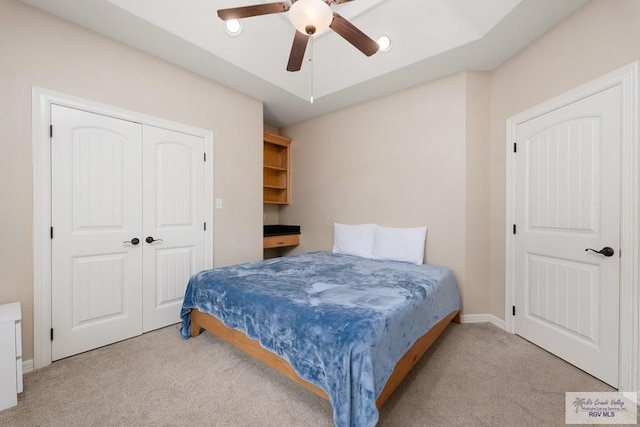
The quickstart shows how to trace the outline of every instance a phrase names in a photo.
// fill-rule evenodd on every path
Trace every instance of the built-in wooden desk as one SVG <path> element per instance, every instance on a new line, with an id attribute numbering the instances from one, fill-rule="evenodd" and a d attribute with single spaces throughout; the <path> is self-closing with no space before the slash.
<path id="1" fill-rule="evenodd" d="M 298 233 L 293 235 L 283 235 L 264 237 L 263 240 L 263 246 L 265 249 L 270 248 L 275 248 L 291 246 L 295 246 L 299 244 L 299 237 Z"/>
<path id="2" fill-rule="evenodd" d="M 300 228 L 299 226 L 277 225 L 264 225 L 263 249 L 287 247 L 290 246 L 295 246 L 299 244 Z"/>

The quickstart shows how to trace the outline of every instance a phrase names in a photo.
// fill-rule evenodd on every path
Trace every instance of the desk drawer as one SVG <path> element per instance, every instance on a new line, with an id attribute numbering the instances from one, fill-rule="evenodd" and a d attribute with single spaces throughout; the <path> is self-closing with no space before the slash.
<path id="1" fill-rule="evenodd" d="M 290 246 L 294 246 L 299 244 L 299 237 L 298 233 L 293 235 L 287 235 L 275 236 L 263 237 L 263 248 L 273 248 Z"/>

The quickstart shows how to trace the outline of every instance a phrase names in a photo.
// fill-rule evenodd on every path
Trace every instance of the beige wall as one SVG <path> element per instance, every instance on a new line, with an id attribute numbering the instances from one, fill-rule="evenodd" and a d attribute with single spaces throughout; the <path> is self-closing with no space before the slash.
<path id="1" fill-rule="evenodd" d="M 30 360 L 33 355 L 32 169 L 31 102 L 32 85 L 142 113 L 211 130 L 214 134 L 215 197 L 224 198 L 224 210 L 215 210 L 214 239 L 214 264 L 218 266 L 262 259 L 262 177 L 261 173 L 263 116 L 262 103 L 172 65 L 92 33 L 14 0 L 0 0 L 0 127 L 2 131 L 0 165 L 0 270 L 2 274 L 0 285 L 0 303 L 21 301 L 23 312 L 24 360 Z"/>
<path id="2" fill-rule="evenodd" d="M 490 291 L 491 313 L 504 319 L 505 307 L 505 216 L 505 192 L 506 120 L 516 114 L 634 61 L 640 59 L 640 0 L 594 0 L 516 55 L 493 72 L 491 80 L 491 123 L 490 180 L 490 248 L 491 252 L 490 267 Z"/>
<path id="3" fill-rule="evenodd" d="M 479 274 L 476 264 L 479 259 L 472 252 L 480 245 L 486 248 L 486 240 L 478 241 L 483 232 L 466 237 L 467 224 L 487 230 L 487 211 L 470 219 L 467 209 L 482 209 L 488 194 L 487 182 L 471 188 L 484 193 L 467 196 L 467 169 L 487 168 L 481 157 L 466 158 L 466 151 L 484 150 L 488 142 L 487 118 L 488 101 L 475 102 L 467 108 L 467 97 L 471 95 L 488 96 L 490 78 L 484 73 L 462 73 L 282 129 L 282 134 L 292 138 L 292 171 L 293 203 L 281 209 L 280 218 L 283 223 L 301 224 L 302 229 L 301 244 L 294 252 L 298 253 L 316 250 L 332 250 L 333 222 L 362 223 L 372 222 L 388 226 L 428 226 L 426 258 L 428 262 L 451 267 L 459 281 L 466 312 L 487 313 L 487 277 L 470 276 L 466 271 L 469 254 L 473 260 L 473 274 Z M 467 133 L 483 133 L 467 141 Z M 467 116 L 472 117 L 471 128 L 467 132 Z"/>
<path id="4" fill-rule="evenodd" d="M 490 305 L 489 290 L 489 179 L 490 117 L 490 72 L 468 72 L 467 76 L 466 95 L 466 148 L 465 153 L 466 229 L 465 239 L 466 261 L 466 278 L 465 313 L 484 314 L 488 313 Z"/>
<path id="5" fill-rule="evenodd" d="M 264 224 L 267 225 L 280 224 L 280 218 L 279 214 L 280 210 L 280 206 L 272 204 L 264 204 L 263 211 Z"/>

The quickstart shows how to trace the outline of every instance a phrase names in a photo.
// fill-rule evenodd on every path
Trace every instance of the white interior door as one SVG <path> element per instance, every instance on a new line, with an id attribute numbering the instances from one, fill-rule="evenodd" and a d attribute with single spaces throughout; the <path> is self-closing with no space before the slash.
<path id="1" fill-rule="evenodd" d="M 179 314 L 186 286 L 191 275 L 205 268 L 205 221 L 204 138 L 144 125 L 143 130 L 144 184 L 143 188 L 144 284 L 143 328 L 145 332 L 179 322 Z"/>
<path id="2" fill-rule="evenodd" d="M 619 316 L 620 274 L 619 266 L 620 216 L 621 89 L 616 86 L 518 125 L 516 130 L 517 138 L 515 198 L 515 298 L 516 306 L 515 329 L 516 333 L 613 386 L 618 387 Z M 613 256 L 606 256 L 585 249 L 599 250 L 610 246 L 615 252 Z"/>
<path id="3" fill-rule="evenodd" d="M 52 250 L 52 325 L 54 336 L 51 359 L 55 360 L 140 334 L 142 329 L 142 244 L 131 244 L 133 238 L 141 239 L 142 221 L 142 127 L 138 124 L 60 106 L 51 105 L 51 119 L 54 126 L 51 151 L 52 185 L 52 203 L 51 210 L 53 231 Z"/>

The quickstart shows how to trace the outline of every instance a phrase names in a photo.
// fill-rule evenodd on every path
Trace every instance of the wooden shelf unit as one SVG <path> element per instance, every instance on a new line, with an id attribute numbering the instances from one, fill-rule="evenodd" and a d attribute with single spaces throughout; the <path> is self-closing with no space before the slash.
<path id="1" fill-rule="evenodd" d="M 290 148 L 291 140 L 285 137 L 265 132 L 263 140 L 264 144 L 263 179 L 263 202 L 269 204 L 290 204 Z"/>

